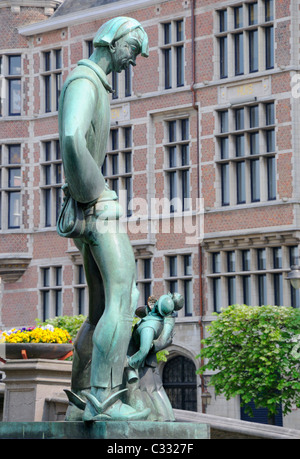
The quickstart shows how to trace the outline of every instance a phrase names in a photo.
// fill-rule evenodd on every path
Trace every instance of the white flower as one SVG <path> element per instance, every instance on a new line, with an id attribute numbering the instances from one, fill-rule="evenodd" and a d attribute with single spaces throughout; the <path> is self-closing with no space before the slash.
<path id="1" fill-rule="evenodd" d="M 54 331 L 54 327 L 50 324 L 49 324 L 45 326 L 40 327 L 45 330 L 49 330 L 53 332 Z"/>

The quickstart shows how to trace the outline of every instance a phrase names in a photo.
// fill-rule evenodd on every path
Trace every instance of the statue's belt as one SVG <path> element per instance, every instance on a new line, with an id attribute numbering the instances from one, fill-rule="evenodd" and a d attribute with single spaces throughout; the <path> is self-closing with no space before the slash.
<path id="1" fill-rule="evenodd" d="M 93 216 L 99 220 L 107 221 L 108 220 L 118 220 L 122 215 L 122 209 L 117 199 L 117 195 L 114 191 L 106 189 L 97 200 L 90 205 L 84 206 L 73 199 L 67 189 L 63 189 L 66 195 L 63 204 L 57 223 L 57 231 L 60 236 L 70 238 L 79 238 L 83 237 L 87 226 L 87 221 L 88 217 Z"/>

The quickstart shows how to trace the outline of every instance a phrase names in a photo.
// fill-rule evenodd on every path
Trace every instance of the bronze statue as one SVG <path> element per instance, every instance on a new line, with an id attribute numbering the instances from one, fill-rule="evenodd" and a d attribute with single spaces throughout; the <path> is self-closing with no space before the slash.
<path id="1" fill-rule="evenodd" d="M 132 248 L 128 236 L 119 225 L 115 225 L 122 213 L 116 193 L 107 188 L 101 169 L 105 158 L 110 126 L 110 107 L 109 94 L 112 90 L 107 80 L 107 75 L 112 71 L 120 72 L 130 65 L 135 66 L 138 54 L 148 57 L 148 37 L 141 25 L 135 19 L 119 17 L 104 24 L 99 30 L 94 40 L 94 51 L 90 58 L 79 61 L 77 66 L 64 83 L 59 106 L 59 130 L 63 164 L 66 181 L 64 188 L 65 199 L 62 211 L 57 223 L 58 232 L 61 236 L 73 238 L 76 245 L 82 253 L 89 292 L 89 310 L 88 319 L 81 329 L 75 346 L 72 379 L 72 392 L 81 397 L 82 391 L 90 388 L 90 393 L 98 402 L 101 408 L 88 401 L 83 418 L 87 420 L 108 418 L 115 419 L 144 419 L 148 412 L 139 413 L 129 406 L 121 402 L 118 393 L 122 384 L 123 369 L 131 333 L 132 322 L 138 297 L 135 279 L 135 262 Z M 110 223 L 114 228 L 110 232 Z"/>
<path id="2" fill-rule="evenodd" d="M 132 326 L 139 293 L 136 286 L 134 254 L 128 236 L 120 222 L 122 211 L 116 193 L 108 188 L 101 171 L 105 156 L 110 127 L 110 107 L 109 94 L 112 90 L 106 76 L 112 71 L 120 72 L 130 65 L 135 65 L 138 54 L 148 57 L 148 37 L 139 22 L 131 18 L 119 17 L 104 24 L 99 30 L 94 40 L 95 50 L 89 59 L 81 60 L 65 82 L 60 98 L 59 111 L 59 128 L 62 157 L 66 181 L 64 187 L 65 199 L 57 224 L 58 233 L 62 236 L 72 238 L 82 255 L 89 292 L 89 309 L 88 318 L 81 328 L 75 342 L 72 372 L 71 391 L 66 391 L 70 402 L 66 419 L 90 421 L 105 420 L 174 420 L 171 407 L 153 363 L 156 351 L 170 344 L 175 322 L 173 311 L 182 307 L 182 297 L 167 295 L 157 301 L 154 307 L 135 329 L 132 338 Z M 143 386 L 143 381 L 149 381 L 149 388 Z"/>

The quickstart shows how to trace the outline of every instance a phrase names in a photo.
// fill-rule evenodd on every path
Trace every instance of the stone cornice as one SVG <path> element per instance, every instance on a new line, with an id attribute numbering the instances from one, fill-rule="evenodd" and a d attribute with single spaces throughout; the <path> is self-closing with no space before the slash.
<path id="1" fill-rule="evenodd" d="M 35 7 L 46 8 L 50 8 L 54 9 L 61 5 L 62 1 L 64 0 L 0 0 L 0 8 L 25 7 Z"/>
<path id="2" fill-rule="evenodd" d="M 126 12 L 136 10 L 137 6 L 135 0 L 122 0 L 122 1 L 105 5 L 98 7 L 90 8 L 86 10 L 61 16 L 54 17 L 44 21 L 19 28 L 19 32 L 21 35 L 30 36 L 47 32 L 86 22 L 103 18 L 117 14 L 122 10 L 122 15 L 126 15 Z M 167 1 L 168 0 L 139 0 L 139 9 L 153 5 Z"/>

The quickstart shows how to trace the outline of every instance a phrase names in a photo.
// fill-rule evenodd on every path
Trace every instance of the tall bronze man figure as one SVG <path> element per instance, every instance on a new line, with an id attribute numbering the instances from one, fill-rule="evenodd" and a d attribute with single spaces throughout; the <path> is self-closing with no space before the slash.
<path id="1" fill-rule="evenodd" d="M 148 37 L 139 22 L 131 18 L 119 17 L 104 24 L 99 30 L 94 40 L 94 51 L 90 58 L 81 60 L 65 82 L 60 98 L 59 115 L 59 127 L 61 151 L 66 182 L 64 186 L 65 200 L 57 225 L 58 232 L 61 236 L 73 238 L 76 245 L 82 253 L 89 292 L 89 314 L 79 333 L 75 346 L 72 376 L 72 392 L 81 398 L 83 392 L 87 398 L 83 417 L 84 421 L 105 419 L 120 420 L 144 419 L 147 415 L 146 411 L 139 412 L 121 400 L 123 371 L 126 363 L 126 354 L 131 334 L 132 322 L 137 303 L 138 295 L 135 278 L 135 264 L 133 252 L 128 236 L 121 228 L 119 218 L 122 212 L 116 194 L 107 187 L 101 170 L 105 157 L 110 128 L 110 111 L 109 92 L 113 92 L 107 80 L 107 75 L 113 71 L 120 72 L 130 65 L 135 66 L 138 54 L 148 57 Z"/>

